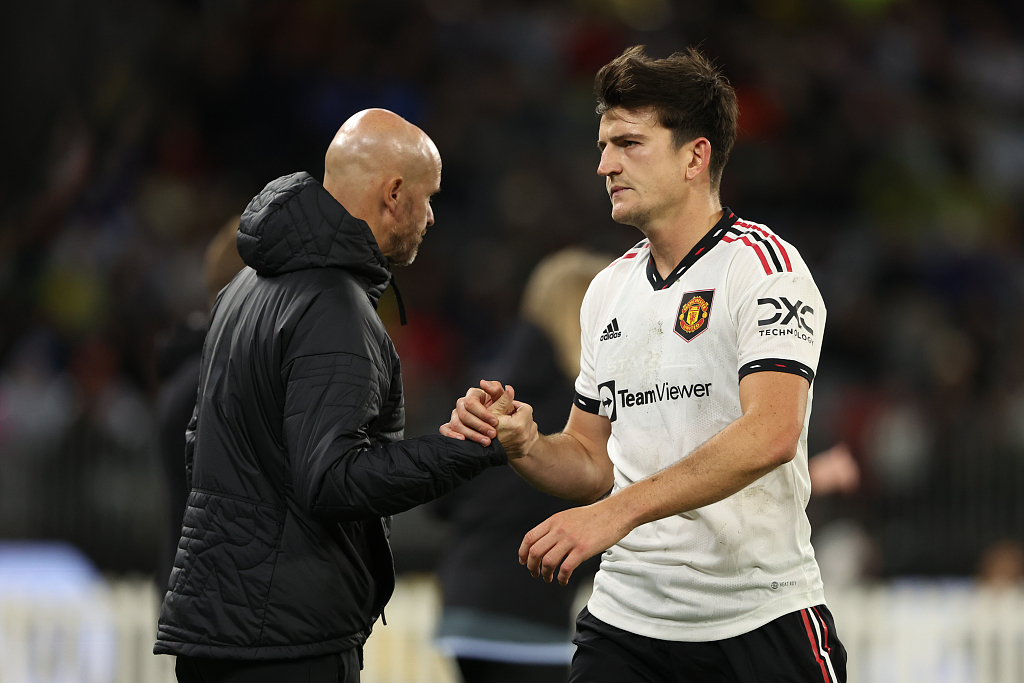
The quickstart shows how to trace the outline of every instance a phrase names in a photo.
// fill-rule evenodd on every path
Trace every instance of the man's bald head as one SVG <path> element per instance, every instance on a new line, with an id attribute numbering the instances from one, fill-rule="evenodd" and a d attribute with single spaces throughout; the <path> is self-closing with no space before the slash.
<path id="1" fill-rule="evenodd" d="M 433 223 L 433 215 L 429 205 L 429 196 L 439 190 L 441 167 L 440 156 L 432 140 L 420 129 L 392 112 L 381 109 L 368 109 L 354 115 L 342 125 L 329 147 L 325 159 L 324 187 L 354 216 L 367 222 L 373 232 L 382 251 L 396 265 L 410 264 L 426 228 Z"/>

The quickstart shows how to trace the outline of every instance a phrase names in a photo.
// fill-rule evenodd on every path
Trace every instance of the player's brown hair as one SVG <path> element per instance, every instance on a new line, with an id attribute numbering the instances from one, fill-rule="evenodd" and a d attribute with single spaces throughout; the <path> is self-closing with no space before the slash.
<path id="1" fill-rule="evenodd" d="M 677 148 L 699 137 L 708 138 L 712 149 L 709 170 L 712 187 L 717 188 L 736 137 L 738 108 L 734 89 L 716 66 L 693 47 L 664 59 L 650 59 L 641 44 L 626 49 L 622 54 L 600 69 L 595 79 L 598 116 L 615 107 L 631 110 L 651 107 L 656 111 L 661 125 L 673 132 L 673 141 Z"/>

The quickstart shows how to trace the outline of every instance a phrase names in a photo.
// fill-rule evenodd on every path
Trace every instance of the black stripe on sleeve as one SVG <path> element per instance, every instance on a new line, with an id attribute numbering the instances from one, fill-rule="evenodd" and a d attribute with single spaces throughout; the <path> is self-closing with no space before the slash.
<path id="1" fill-rule="evenodd" d="M 747 230 L 739 230 L 734 227 L 727 229 L 727 232 L 732 233 L 739 237 L 746 236 L 755 240 L 767 253 L 774 265 L 777 272 L 785 272 L 781 262 L 778 257 L 776 248 L 770 241 L 753 229 Z"/>
<path id="2" fill-rule="evenodd" d="M 814 376 L 813 370 L 807 366 L 797 361 L 772 358 L 767 358 L 754 361 L 748 362 L 739 369 L 738 375 L 740 380 L 747 375 L 759 372 L 781 372 L 799 375 L 807 379 L 809 383 L 813 382 Z"/>
<path id="3" fill-rule="evenodd" d="M 596 399 L 591 399 L 583 396 L 577 392 L 574 398 L 574 404 L 581 409 L 589 413 L 595 414 L 599 414 L 600 405 L 600 401 Z"/>

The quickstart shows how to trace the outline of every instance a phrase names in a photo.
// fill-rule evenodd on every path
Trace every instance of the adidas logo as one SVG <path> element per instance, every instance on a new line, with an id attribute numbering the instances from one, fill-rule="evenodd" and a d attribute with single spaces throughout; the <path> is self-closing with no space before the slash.
<path id="1" fill-rule="evenodd" d="M 618 326 L 617 319 L 613 318 L 612 322 L 607 327 L 599 338 L 599 341 L 603 341 L 620 337 L 621 333 Z"/>

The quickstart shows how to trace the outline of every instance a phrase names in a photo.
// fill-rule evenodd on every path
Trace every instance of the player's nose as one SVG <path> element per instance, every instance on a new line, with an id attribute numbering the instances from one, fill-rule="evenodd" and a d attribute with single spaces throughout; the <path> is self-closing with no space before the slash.
<path id="1" fill-rule="evenodd" d="M 610 145 L 601 152 L 601 158 L 597 170 L 597 174 L 604 177 L 610 176 L 621 172 L 621 166 L 617 161 Z"/>

